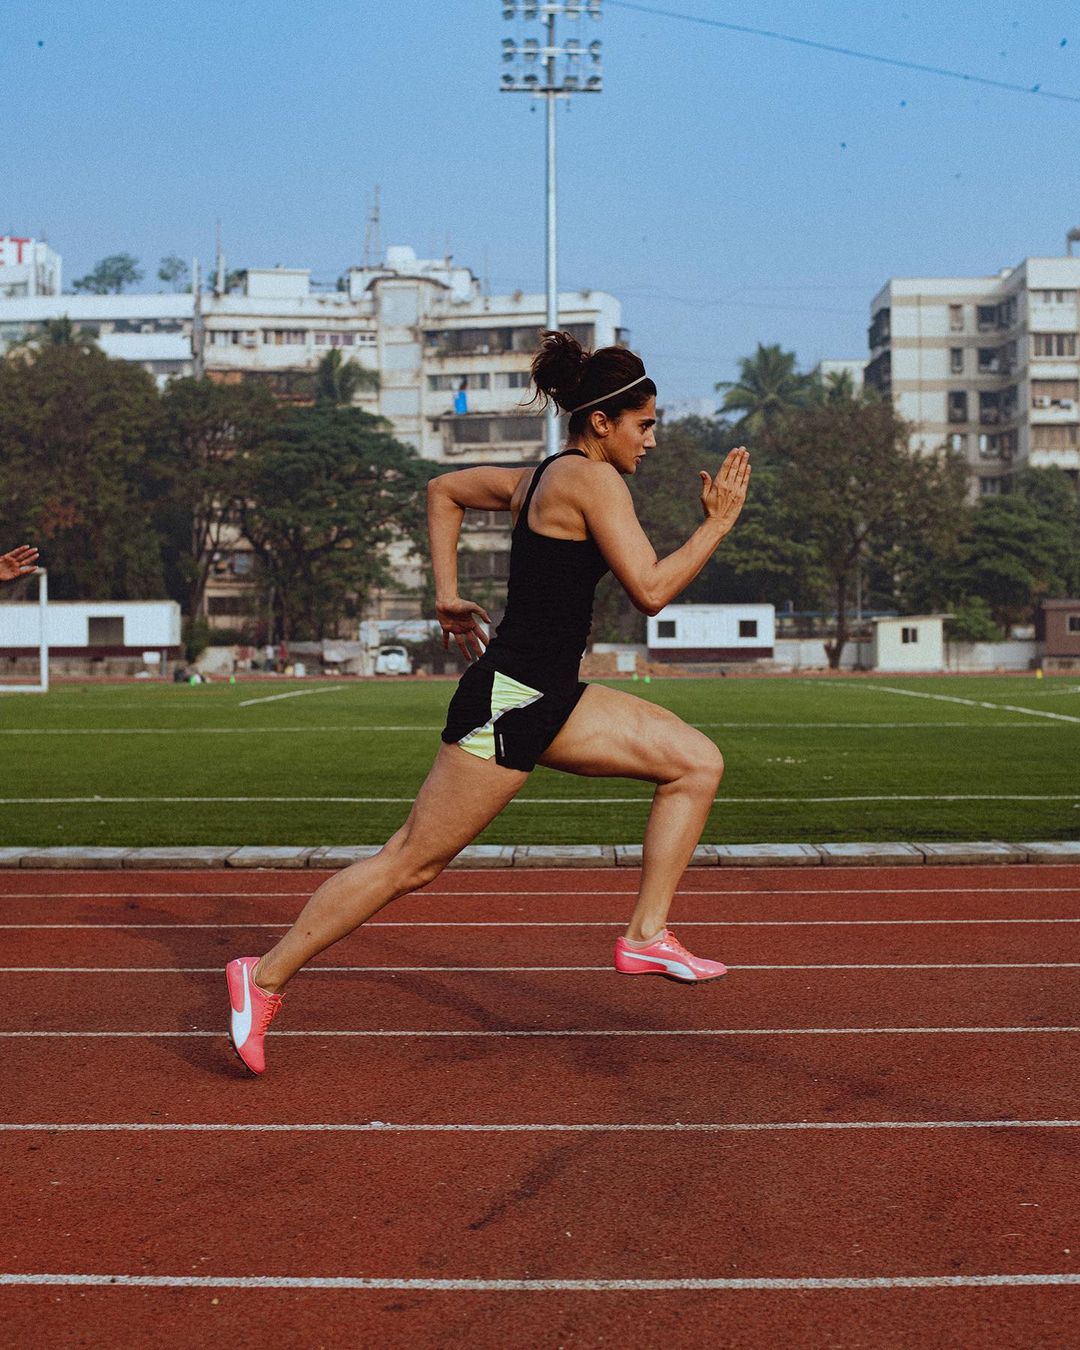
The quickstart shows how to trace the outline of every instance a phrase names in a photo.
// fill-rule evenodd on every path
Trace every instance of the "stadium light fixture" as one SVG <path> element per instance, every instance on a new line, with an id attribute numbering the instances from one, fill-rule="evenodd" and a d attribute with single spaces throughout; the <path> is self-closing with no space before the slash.
<path id="1" fill-rule="evenodd" d="M 556 17 L 577 21 L 584 14 L 597 21 L 602 16 L 602 0 L 523 0 L 520 4 L 507 1 L 501 4 L 503 19 L 533 22 L 539 19 L 543 27 L 543 38 L 503 39 L 502 50 L 504 63 L 519 63 L 516 73 L 502 73 L 499 89 L 508 92 L 524 92 L 546 100 L 546 328 L 553 331 L 559 327 L 557 280 L 556 127 L 555 116 L 556 100 L 577 93 L 597 93 L 602 92 L 601 43 L 595 39 L 586 45 L 576 37 L 559 44 L 556 33 Z M 556 454 L 559 448 L 557 410 L 552 406 L 547 409 L 545 436 L 546 455 Z M 581 72 L 581 62 L 591 60 L 590 73 L 586 79 Z"/>

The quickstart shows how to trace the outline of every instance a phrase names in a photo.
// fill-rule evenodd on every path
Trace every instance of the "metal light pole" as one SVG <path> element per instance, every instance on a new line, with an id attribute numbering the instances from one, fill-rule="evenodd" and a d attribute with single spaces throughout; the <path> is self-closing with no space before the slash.
<path id="1" fill-rule="evenodd" d="M 546 0 L 533 3 L 504 0 L 501 5 L 503 20 L 540 21 L 544 31 L 543 41 L 534 37 L 502 40 L 503 62 L 515 64 L 517 68 L 503 73 L 499 87 L 505 92 L 523 92 L 546 100 L 546 309 L 545 324 L 548 331 L 559 328 L 557 277 L 556 107 L 556 100 L 578 92 L 599 93 L 603 89 L 600 62 L 601 42 L 594 40 L 586 45 L 574 37 L 559 45 L 556 36 L 556 17 L 577 21 L 584 15 L 600 20 L 602 0 Z M 545 427 L 545 454 L 549 456 L 559 452 L 558 410 L 549 404 Z M 586 76 L 581 66 L 588 60 L 590 73 Z M 558 63 L 564 62 L 561 78 Z"/>

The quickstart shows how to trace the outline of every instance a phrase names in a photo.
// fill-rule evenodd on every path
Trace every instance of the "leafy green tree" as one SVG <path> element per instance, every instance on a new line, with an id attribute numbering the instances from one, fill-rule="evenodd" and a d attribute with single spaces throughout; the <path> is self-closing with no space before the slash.
<path id="1" fill-rule="evenodd" d="M 957 573 L 957 587 L 962 593 L 983 598 L 990 606 L 995 622 L 1006 629 L 1010 624 L 1031 622 L 1040 599 L 1063 595 L 1066 588 L 1061 569 L 1068 556 L 1068 538 L 1063 525 L 1041 519 L 1036 506 L 1027 498 L 1016 493 L 981 500 L 961 543 L 961 558 Z"/>
<path id="2" fill-rule="evenodd" d="M 994 620 L 989 604 L 981 596 L 970 596 L 964 598 L 953 607 L 953 617 L 946 622 L 945 629 L 948 640 L 964 642 L 995 642 L 1001 640 L 1002 632 Z"/>
<path id="3" fill-rule="evenodd" d="M 421 554 L 426 542 L 426 485 L 436 467 L 393 438 L 386 423 L 360 410 L 321 405 L 287 411 L 271 436 L 261 439 L 246 456 L 248 472 L 239 514 L 242 530 L 258 556 L 260 581 L 273 606 L 279 634 L 284 640 L 335 635 L 345 614 L 360 613 L 373 587 L 391 584 L 392 571 L 387 554 L 389 545 L 403 541 Z"/>
<path id="4" fill-rule="evenodd" d="M 720 412 L 739 414 L 735 425 L 738 436 L 747 438 L 754 447 L 765 430 L 780 417 L 796 408 L 804 407 L 816 398 L 817 387 L 812 376 L 796 371 L 796 354 L 782 350 L 779 344 L 766 346 L 759 343 L 754 356 L 739 359 L 739 380 L 718 382 L 715 387 L 718 392 L 726 391 Z"/>
<path id="5" fill-rule="evenodd" d="M 214 554 L 225 544 L 236 527 L 239 499 L 245 490 L 248 471 L 247 460 L 260 441 L 272 433 L 281 413 L 270 392 L 262 384 L 222 384 L 209 379 L 184 378 L 171 381 L 163 393 L 162 467 L 168 490 L 162 493 L 157 525 L 163 536 L 170 589 L 191 619 L 201 612 Z"/>
<path id="6" fill-rule="evenodd" d="M 831 667 L 837 667 L 850 633 L 848 611 L 855 587 L 857 571 L 864 560 L 886 561 L 893 571 L 902 564 L 905 550 L 918 550 L 927 539 L 943 548 L 963 518 L 963 476 L 955 459 L 946 455 L 915 455 L 908 449 L 908 429 L 889 404 L 852 400 L 806 406 L 778 421 L 769 433 L 781 461 L 781 490 L 796 539 L 808 546 L 827 581 L 835 623 L 834 637 L 825 645 Z"/>
<path id="7" fill-rule="evenodd" d="M 109 256 L 98 262 L 94 269 L 85 276 L 73 282 L 73 291 L 97 294 L 122 293 L 126 286 L 134 285 L 141 281 L 144 275 L 138 266 L 138 261 L 132 254 L 122 253 Z"/>
<path id="8" fill-rule="evenodd" d="M 380 384 L 379 373 L 351 360 L 344 360 L 340 348 L 332 348 L 321 358 L 316 369 L 316 400 L 321 403 L 328 403 L 334 406 L 349 406 L 358 392 L 362 390 L 378 391 Z"/>
<path id="9" fill-rule="evenodd" d="M 161 259 L 157 275 L 159 280 L 179 291 L 189 288 L 187 284 L 189 269 L 187 263 L 176 254 L 170 254 Z"/>
<path id="10" fill-rule="evenodd" d="M 1040 519 L 1049 527 L 1051 539 L 1060 551 L 1053 568 L 1060 577 L 1069 596 L 1080 596 L 1080 490 L 1064 471 L 1055 467 L 1026 469 L 1016 478 L 1015 491 L 1033 505 Z"/>
<path id="11" fill-rule="evenodd" d="M 13 536 L 34 539 L 50 576 L 50 593 L 57 599 L 137 599 L 163 596 L 164 582 L 159 542 L 153 528 L 154 450 L 159 434 L 160 405 L 153 377 L 130 363 L 108 359 L 100 350 L 67 343 L 45 346 L 0 363 L 0 516 Z"/>

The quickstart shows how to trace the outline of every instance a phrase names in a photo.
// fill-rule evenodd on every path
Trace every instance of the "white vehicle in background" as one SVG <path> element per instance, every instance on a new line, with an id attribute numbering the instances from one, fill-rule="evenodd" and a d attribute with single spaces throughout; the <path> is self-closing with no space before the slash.
<path id="1" fill-rule="evenodd" d="M 375 675 L 407 675 L 412 673 L 412 665 L 408 652 L 404 647 L 395 645 L 380 646 L 375 663 Z"/>

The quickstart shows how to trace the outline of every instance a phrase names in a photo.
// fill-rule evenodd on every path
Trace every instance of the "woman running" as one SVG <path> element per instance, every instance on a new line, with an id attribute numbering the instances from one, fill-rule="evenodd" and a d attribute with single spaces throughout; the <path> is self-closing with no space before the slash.
<path id="1" fill-rule="evenodd" d="M 589 632 L 595 586 L 610 568 L 638 609 L 653 616 L 695 579 L 741 512 L 750 471 L 746 448 L 731 450 L 715 477 L 701 470 L 700 498 L 705 518 L 683 546 L 659 562 L 638 520 L 625 479 L 655 445 L 656 389 L 638 356 L 617 346 L 588 353 L 567 333 L 551 332 L 533 362 L 534 401 L 570 412 L 568 449 L 530 469 L 473 467 L 434 478 L 428 488 L 428 514 L 437 611 L 447 648 L 452 637 L 469 664 L 452 699 L 438 754 L 405 823 L 376 855 L 339 871 L 317 889 L 288 933 L 266 955 L 236 958 L 227 967 L 233 1046 L 252 1073 L 264 1072 L 266 1031 L 281 1005 L 281 990 L 297 970 L 394 899 L 426 886 L 494 819 L 522 788 L 535 764 L 580 775 L 629 777 L 657 784 L 645 833 L 639 897 L 625 933 L 615 941 L 615 969 L 626 974 L 656 973 L 691 982 L 725 975 L 724 965 L 692 956 L 664 925 L 675 889 L 694 852 L 724 770 L 716 744 L 670 712 L 624 692 L 579 682 L 578 670 Z M 457 545 L 465 509 L 509 510 L 514 521 L 506 614 L 489 646 L 484 609 L 458 594 Z"/>

